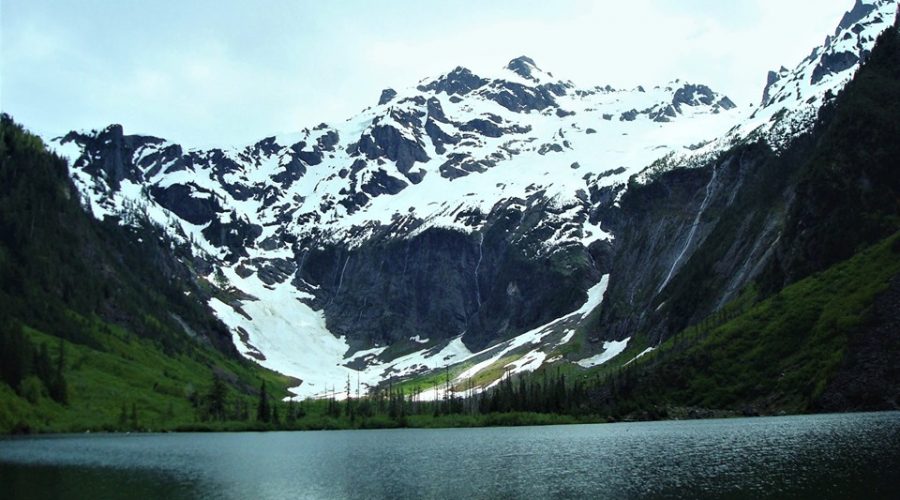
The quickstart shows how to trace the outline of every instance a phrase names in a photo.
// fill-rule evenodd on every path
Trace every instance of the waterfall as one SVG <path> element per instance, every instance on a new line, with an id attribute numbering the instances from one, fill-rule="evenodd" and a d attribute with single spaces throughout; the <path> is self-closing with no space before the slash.
<path id="1" fill-rule="evenodd" d="M 403 269 L 401 275 L 404 279 L 405 277 L 407 272 L 408 266 L 408 259 L 409 257 L 410 243 L 408 239 L 406 242 L 404 261 Z"/>
<path id="2" fill-rule="evenodd" d="M 356 322 L 358 325 L 361 319 L 361 316 L 367 305 L 367 297 L 364 297 L 364 301 L 363 304 L 358 313 L 358 317 Z"/>
<path id="3" fill-rule="evenodd" d="M 657 293 L 661 292 L 672 278 L 675 269 L 685 254 L 692 242 L 694 236 L 699 225 L 701 216 L 707 207 L 712 191 L 712 186 L 716 179 L 717 175 L 717 169 L 713 167 L 712 177 L 706 187 L 704 198 L 693 222 L 686 241 L 683 247 L 673 263 L 665 279 L 659 288 Z"/>
<path id="4" fill-rule="evenodd" d="M 345 271 L 348 263 L 350 259 L 350 255 L 349 252 L 346 258 L 339 276 L 339 280 L 337 288 L 333 297 L 329 302 L 329 304 L 334 302 L 334 301 L 338 296 L 341 289 Z"/>
<path id="5" fill-rule="evenodd" d="M 304 248 L 303 251 L 298 268 L 296 272 L 297 276 L 301 276 L 301 280 L 302 278 L 302 272 L 306 258 L 309 252 L 309 248 Z"/>
<path id="6" fill-rule="evenodd" d="M 483 255 L 483 246 L 484 236 L 480 232 L 479 237 L 479 244 L 478 249 L 479 253 L 475 268 L 474 274 L 476 295 L 478 310 L 480 310 L 482 304 L 480 294 L 480 286 L 478 276 L 480 265 L 482 261 Z"/>

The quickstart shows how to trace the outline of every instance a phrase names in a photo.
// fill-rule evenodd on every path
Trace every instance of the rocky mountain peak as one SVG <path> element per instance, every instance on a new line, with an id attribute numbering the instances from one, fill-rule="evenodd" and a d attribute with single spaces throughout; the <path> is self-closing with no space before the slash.
<path id="1" fill-rule="evenodd" d="M 534 73 L 540 71 L 534 60 L 526 56 L 521 56 L 511 60 L 505 67 L 505 69 L 512 71 L 524 78 L 529 79 L 534 79 Z"/>
<path id="2" fill-rule="evenodd" d="M 882 4 L 882 0 L 856 0 L 856 2 L 852 9 L 845 13 L 835 31 L 835 37 L 839 35 L 841 31 L 849 28 L 854 24 L 862 20 L 871 14 L 878 6 Z"/>
<path id="3" fill-rule="evenodd" d="M 435 93 L 445 93 L 449 95 L 464 95 L 487 84 L 488 80 L 480 77 L 467 68 L 459 66 L 448 73 L 430 81 L 429 83 L 417 86 L 417 90 L 422 92 L 431 91 Z"/>
<path id="4" fill-rule="evenodd" d="M 397 96 L 397 92 L 391 88 L 387 88 L 382 91 L 378 103 L 380 105 L 386 104 L 392 100 Z"/>

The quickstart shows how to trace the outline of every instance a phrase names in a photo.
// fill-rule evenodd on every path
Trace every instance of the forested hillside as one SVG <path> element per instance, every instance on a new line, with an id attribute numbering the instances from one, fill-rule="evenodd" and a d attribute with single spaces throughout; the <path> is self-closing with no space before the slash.
<path id="1" fill-rule="evenodd" d="M 207 417 L 199 398 L 217 377 L 226 383 L 233 397 L 227 403 L 235 407 L 241 399 L 254 397 L 263 376 L 280 395 L 287 380 L 238 357 L 227 330 L 205 309 L 203 284 L 177 257 L 182 250 L 142 217 L 138 206 L 128 220 L 97 221 L 84 212 L 68 174 L 66 161 L 47 151 L 42 141 L 4 114 L 0 131 L 0 348 L 2 379 L 0 386 L 0 430 L 71 430 L 106 427 L 165 428 Z M 137 416 L 125 425 L 119 421 L 124 408 Z"/>

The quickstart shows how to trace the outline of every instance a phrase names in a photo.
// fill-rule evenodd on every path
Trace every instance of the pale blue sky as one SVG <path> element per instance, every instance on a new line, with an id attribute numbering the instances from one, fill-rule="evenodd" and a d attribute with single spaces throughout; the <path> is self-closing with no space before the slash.
<path id="1" fill-rule="evenodd" d="M 678 78 L 707 84 L 743 103 L 759 100 L 767 70 L 795 64 L 828 35 L 854 0 L 782 0 L 474 1 L 274 1 L 0 0 L 0 108 L 41 134 L 57 134 L 72 129 L 100 128 L 110 123 L 123 123 L 127 132 L 158 135 L 191 145 L 241 144 L 275 133 L 292 131 L 324 121 L 342 120 L 376 101 L 382 87 L 402 88 L 461 65 L 477 71 L 503 66 L 510 58 L 529 54 L 544 69 L 580 85 L 610 84 L 614 86 L 652 85 Z"/>

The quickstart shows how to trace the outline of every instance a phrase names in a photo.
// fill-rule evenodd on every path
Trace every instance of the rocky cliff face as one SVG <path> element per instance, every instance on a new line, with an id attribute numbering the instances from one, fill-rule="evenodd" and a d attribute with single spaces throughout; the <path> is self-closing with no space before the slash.
<path id="1" fill-rule="evenodd" d="M 366 347 L 373 342 L 383 345 L 409 344 L 409 338 L 420 336 L 439 341 L 462 335 L 466 346 L 477 351 L 494 340 L 507 338 L 570 312 L 586 300 L 586 290 L 601 277 L 586 248 L 580 245 L 562 246 L 549 253 L 543 250 L 543 236 L 558 229 L 545 222 L 543 215 L 548 208 L 545 199 L 526 209 L 511 201 L 496 208 L 487 218 L 480 231 L 469 234 L 442 228 L 429 228 L 407 239 L 396 239 L 389 235 L 372 239 L 356 248 L 329 246 L 304 253 L 301 258 L 304 264 L 296 276 L 301 283 L 319 283 L 313 307 L 325 311 L 330 331 L 346 336 L 357 346 Z"/>
<path id="2" fill-rule="evenodd" d="M 623 198 L 616 218 L 618 238 L 613 248 L 612 273 L 601 323 L 612 338 L 627 338 L 641 331 L 652 345 L 713 313 L 735 298 L 748 285 L 759 277 L 773 257 L 784 229 L 785 211 L 793 202 L 792 175 L 799 166 L 796 161 L 805 145 L 799 141 L 789 155 L 778 157 L 765 144 L 753 144 L 736 148 L 704 168 L 670 170 L 646 185 L 631 187 Z"/>
<path id="3" fill-rule="evenodd" d="M 895 117 L 900 110 L 891 104 L 900 72 L 895 71 L 900 56 L 893 33 L 882 35 L 878 55 L 840 95 L 818 112 L 813 129 L 792 139 L 790 145 L 778 151 L 763 141 L 735 147 L 699 169 L 669 169 L 644 185 L 629 187 L 618 207 L 606 208 L 616 239 L 613 246 L 612 271 L 600 328 L 613 338 L 625 338 L 640 332 L 652 345 L 716 312 L 750 285 L 765 295 L 848 258 L 860 250 L 892 234 L 898 228 L 893 220 L 900 193 L 891 138 L 897 131 Z M 859 18 L 847 14 L 842 26 L 858 22 Z M 872 14 L 875 8 L 861 10 Z"/>

